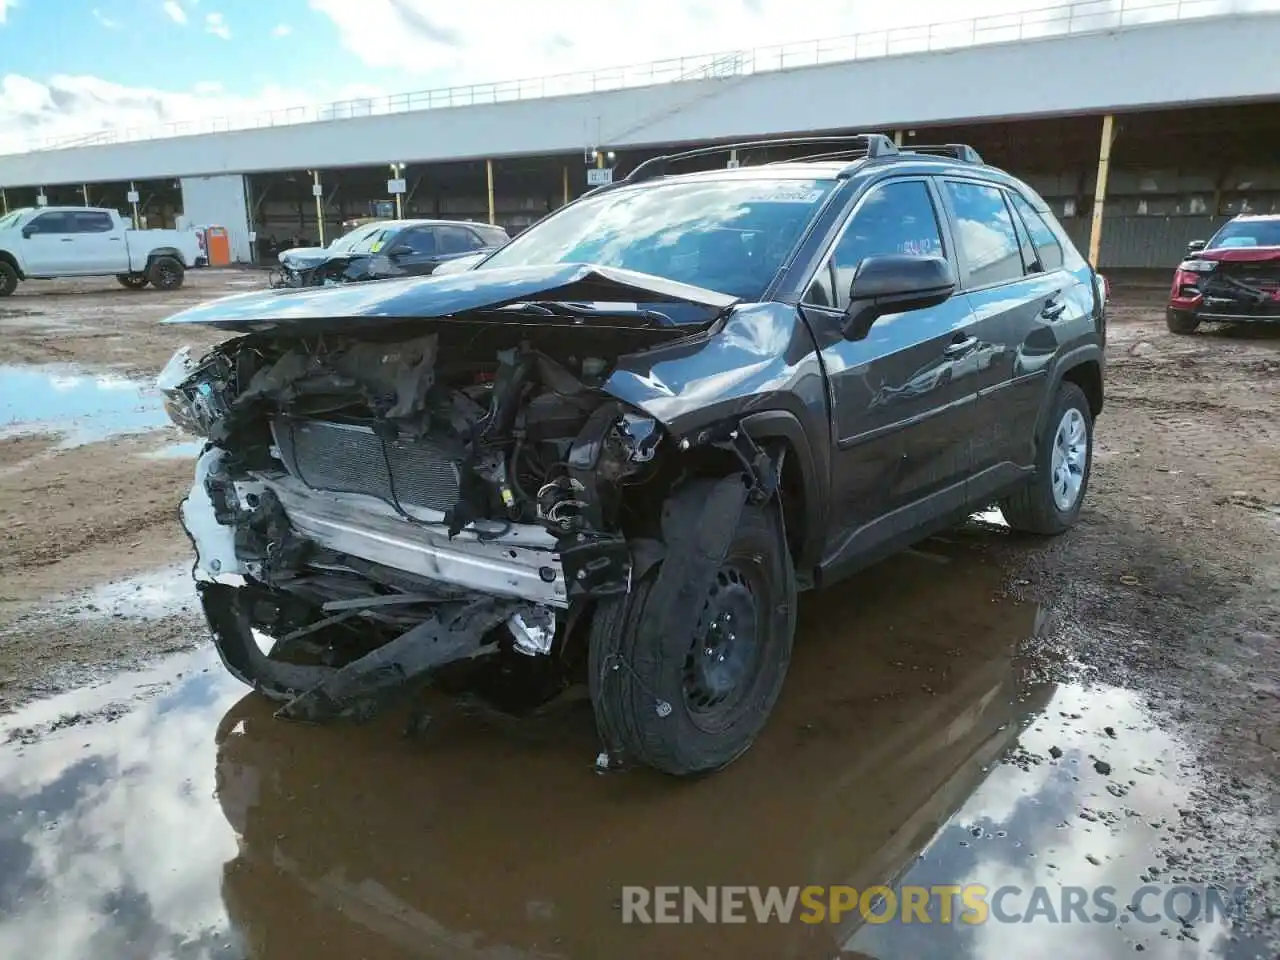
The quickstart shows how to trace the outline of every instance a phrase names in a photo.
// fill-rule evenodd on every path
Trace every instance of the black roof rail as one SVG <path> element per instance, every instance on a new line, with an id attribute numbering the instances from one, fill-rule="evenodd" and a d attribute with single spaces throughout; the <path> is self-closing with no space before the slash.
<path id="1" fill-rule="evenodd" d="M 870 133 L 857 135 L 797 137 L 721 144 L 653 158 L 643 162 L 630 172 L 623 182 L 635 183 L 664 175 L 670 163 L 737 150 L 769 148 L 813 144 L 849 144 L 848 151 L 859 150 L 858 144 L 867 158 L 878 158 L 895 154 L 899 151 L 892 139 L 882 134 Z"/>
<path id="2" fill-rule="evenodd" d="M 902 148 L 903 153 L 909 153 L 947 156 L 962 162 L 982 165 L 985 161 L 974 148 L 966 144 L 942 144 L 940 145 L 912 145 Z"/>

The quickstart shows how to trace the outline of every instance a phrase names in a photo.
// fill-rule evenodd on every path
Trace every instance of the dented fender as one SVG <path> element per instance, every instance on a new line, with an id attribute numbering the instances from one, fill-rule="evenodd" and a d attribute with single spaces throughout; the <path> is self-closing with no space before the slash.
<path id="1" fill-rule="evenodd" d="M 830 479 L 831 419 L 826 380 L 813 335 L 795 307 L 781 302 L 735 306 L 710 332 L 621 357 L 603 387 L 606 392 L 659 421 L 684 449 L 723 442 L 733 429 L 742 429 L 761 446 L 770 440 L 785 442 L 801 475 L 804 498 L 802 545 L 797 565 L 801 570 L 816 562 L 821 553 Z"/>

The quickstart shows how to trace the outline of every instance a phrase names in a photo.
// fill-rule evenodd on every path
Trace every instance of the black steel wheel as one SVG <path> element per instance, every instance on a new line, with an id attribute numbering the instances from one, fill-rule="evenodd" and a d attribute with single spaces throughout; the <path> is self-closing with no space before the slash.
<path id="1" fill-rule="evenodd" d="M 698 610 L 688 611 L 696 619 L 691 630 L 654 631 L 653 624 L 666 622 L 663 612 L 674 608 L 682 588 L 677 565 L 664 561 L 646 575 L 627 597 L 609 598 L 597 605 L 590 630 L 589 683 L 598 726 L 605 743 L 630 759 L 674 775 L 694 775 L 722 769 L 748 750 L 766 723 L 781 691 L 790 660 L 795 628 L 795 576 L 776 505 L 746 505 L 726 556 Z M 705 500 L 708 491 L 695 484 L 680 495 Z"/>

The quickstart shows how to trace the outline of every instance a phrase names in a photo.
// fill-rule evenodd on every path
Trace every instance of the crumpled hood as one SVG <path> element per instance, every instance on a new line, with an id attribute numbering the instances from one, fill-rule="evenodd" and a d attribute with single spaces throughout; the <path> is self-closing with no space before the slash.
<path id="1" fill-rule="evenodd" d="M 201 324 L 244 333 L 274 330 L 301 335 L 346 327 L 351 319 L 359 319 L 363 328 L 380 321 L 389 324 L 411 319 L 439 319 L 475 311 L 491 310 L 515 303 L 545 301 L 695 304 L 721 311 L 738 301 L 736 297 L 643 273 L 611 267 L 571 263 L 471 270 L 461 273 L 300 289 L 265 290 L 225 297 L 185 310 L 163 321 L 167 324 Z M 520 315 L 524 324 L 538 320 Z M 648 324 L 664 326 L 656 317 Z"/>
<path id="2" fill-rule="evenodd" d="M 344 251 L 318 247 L 299 247 L 282 251 L 278 256 L 278 260 L 282 265 L 298 269 L 308 269 L 325 262 L 337 256 L 344 256 Z"/>
<path id="3" fill-rule="evenodd" d="M 1188 259 L 1200 259 L 1218 262 L 1262 262 L 1275 260 L 1280 262 L 1280 246 L 1267 246 L 1265 247 L 1227 247 L 1201 250 L 1189 256 Z"/>

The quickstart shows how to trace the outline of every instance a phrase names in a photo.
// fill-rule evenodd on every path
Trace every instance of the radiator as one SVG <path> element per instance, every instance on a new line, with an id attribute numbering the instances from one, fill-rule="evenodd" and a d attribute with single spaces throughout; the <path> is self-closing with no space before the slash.
<path id="1" fill-rule="evenodd" d="M 316 490 L 370 495 L 384 501 L 444 511 L 456 503 L 460 489 L 459 450 L 429 438 L 420 440 L 402 439 L 384 441 L 366 425 L 280 417 L 272 418 L 272 431 L 287 471 L 299 481 Z"/>

